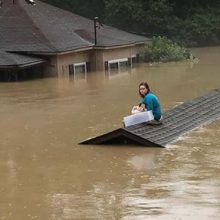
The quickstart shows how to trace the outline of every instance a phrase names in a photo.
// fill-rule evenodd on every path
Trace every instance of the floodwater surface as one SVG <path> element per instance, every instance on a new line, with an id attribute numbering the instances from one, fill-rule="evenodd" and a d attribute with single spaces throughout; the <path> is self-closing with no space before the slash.
<path id="1" fill-rule="evenodd" d="M 192 62 L 183 62 L 159 64 L 139 64 L 130 71 L 123 71 L 119 73 L 89 73 L 85 76 L 78 76 L 73 79 L 44 79 L 15 83 L 0 83 L 0 212 L 0 220 L 26 220 L 30 219 L 49 220 L 119 219 L 128 220 L 150 219 L 161 220 L 185 219 L 216 220 L 220 219 L 220 120 L 196 130 L 165 149 L 134 146 L 91 146 L 77 145 L 80 141 L 103 133 L 121 127 L 123 116 L 130 114 L 131 107 L 139 102 L 138 84 L 143 81 L 149 82 L 152 90 L 159 96 L 164 110 L 196 97 L 208 93 L 211 89 L 220 88 L 220 47 L 193 49 L 193 54 L 199 58 Z"/>

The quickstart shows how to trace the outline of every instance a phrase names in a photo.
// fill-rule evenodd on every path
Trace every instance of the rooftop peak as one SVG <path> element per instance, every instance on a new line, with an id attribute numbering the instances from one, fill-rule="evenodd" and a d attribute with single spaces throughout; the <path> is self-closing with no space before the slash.
<path id="1" fill-rule="evenodd" d="M 27 3 L 32 5 L 36 5 L 36 4 L 35 0 L 26 0 Z M 15 0 L 13 0 L 13 1 L 14 1 Z"/>
<path id="2" fill-rule="evenodd" d="M 36 5 L 36 4 L 35 0 L 25 0 L 28 4 L 35 5 Z M 4 0 L 0 0 L 0 7 L 1 9 L 4 5 Z M 10 0 L 13 5 L 16 4 L 16 0 Z M 9 3 L 9 2 L 8 1 L 8 3 Z"/>

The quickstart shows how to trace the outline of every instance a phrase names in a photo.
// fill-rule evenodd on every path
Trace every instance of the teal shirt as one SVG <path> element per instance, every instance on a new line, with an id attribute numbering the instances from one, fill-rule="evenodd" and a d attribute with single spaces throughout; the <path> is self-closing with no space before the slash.
<path id="1" fill-rule="evenodd" d="M 159 120 L 161 117 L 162 113 L 161 106 L 159 100 L 156 95 L 155 95 L 151 92 L 149 92 L 149 94 L 148 92 L 142 100 L 141 103 L 145 104 L 146 107 L 148 111 L 151 110 L 152 110 L 153 115 L 155 120 Z"/>

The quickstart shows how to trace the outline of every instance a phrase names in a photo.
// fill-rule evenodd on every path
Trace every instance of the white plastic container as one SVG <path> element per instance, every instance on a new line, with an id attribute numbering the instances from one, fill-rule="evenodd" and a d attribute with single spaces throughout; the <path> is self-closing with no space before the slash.
<path id="1" fill-rule="evenodd" d="M 124 117 L 124 121 L 123 119 L 125 126 L 125 127 L 141 123 L 153 120 L 154 118 L 153 113 L 152 115 L 152 111 L 144 111 L 146 112 L 142 112 L 131 115 Z"/>

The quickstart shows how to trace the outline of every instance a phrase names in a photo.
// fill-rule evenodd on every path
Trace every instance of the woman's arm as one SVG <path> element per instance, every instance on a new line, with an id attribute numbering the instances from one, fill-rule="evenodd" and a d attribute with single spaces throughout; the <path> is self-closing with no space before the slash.
<path id="1" fill-rule="evenodd" d="M 153 110 L 153 99 L 150 98 L 152 97 L 149 97 L 145 96 L 144 101 L 144 102 L 147 107 L 147 109 L 148 111 Z"/>

